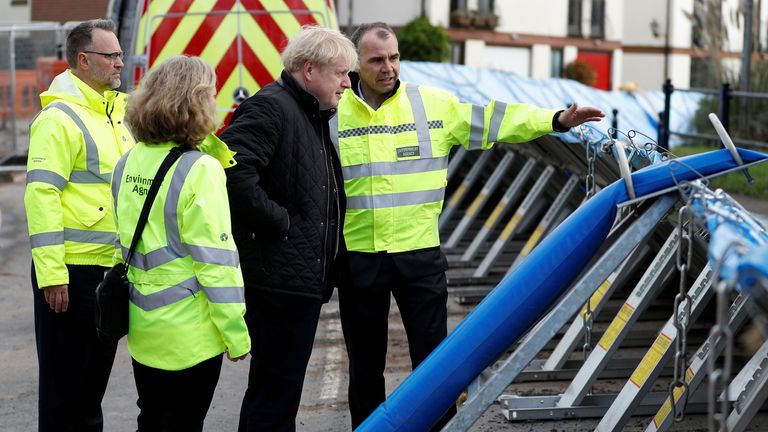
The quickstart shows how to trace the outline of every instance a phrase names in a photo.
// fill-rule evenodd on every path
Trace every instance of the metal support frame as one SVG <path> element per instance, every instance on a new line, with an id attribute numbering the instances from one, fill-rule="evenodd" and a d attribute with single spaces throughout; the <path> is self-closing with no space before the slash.
<path id="1" fill-rule="evenodd" d="M 443 243 L 443 247 L 448 249 L 455 247 L 464 235 L 482 208 L 496 189 L 507 172 L 515 157 L 514 153 L 507 151 L 486 183 L 467 209 L 463 217 L 447 241 Z"/>
<path id="2" fill-rule="evenodd" d="M 580 405 L 585 395 L 590 391 L 591 387 L 608 362 L 639 317 L 654 299 L 664 280 L 669 277 L 675 261 L 675 252 L 680 242 L 680 237 L 677 230 L 673 230 L 650 265 L 645 272 L 587 359 L 576 377 L 561 396 L 557 404 L 560 408 Z"/>
<path id="3" fill-rule="evenodd" d="M 445 207 L 439 218 L 438 225 L 438 230 L 443 230 L 452 217 L 454 213 L 465 196 L 480 177 L 484 170 L 485 166 L 491 155 L 491 151 L 484 151 L 474 164 L 465 178 L 446 203 Z"/>
<path id="4" fill-rule="evenodd" d="M 633 249 L 650 235 L 654 228 L 673 206 L 677 200 L 677 194 L 669 194 L 656 199 L 620 237 L 613 242 L 595 263 L 561 299 L 559 303 L 528 332 L 515 351 L 506 359 L 486 382 L 482 383 L 477 392 L 470 396 L 464 405 L 447 425 L 444 430 L 451 431 L 466 431 L 487 409 L 524 368 L 530 363 L 547 343 L 588 300 L 594 291 L 627 256 Z"/>
<path id="5" fill-rule="evenodd" d="M 711 334 L 704 343 L 699 347 L 691 358 L 691 362 L 685 374 L 685 381 L 688 385 L 674 392 L 676 410 L 683 409 L 686 396 L 696 390 L 707 375 L 707 363 L 710 355 L 718 356 L 725 346 L 720 338 L 713 340 Z M 647 427 L 645 432 L 655 432 L 666 431 L 673 423 L 671 402 L 669 394 Z M 732 304 L 729 310 L 729 327 L 734 332 L 741 328 L 748 316 L 747 308 L 744 306 L 749 299 L 743 295 L 739 295 Z"/>
<path id="6" fill-rule="evenodd" d="M 646 245 L 638 245 L 626 259 L 620 265 L 595 291 L 589 299 L 593 318 L 598 316 L 604 306 L 611 297 L 617 286 L 617 281 L 622 281 L 627 274 L 633 272 L 637 265 L 640 257 L 644 256 L 648 248 Z M 562 368 L 574 350 L 581 342 L 579 338 L 582 334 L 584 330 L 584 323 L 583 316 L 586 312 L 586 307 L 583 307 L 575 319 L 573 320 L 558 344 L 547 359 L 541 366 L 541 370 L 546 371 L 553 371 Z"/>
<path id="7" fill-rule="evenodd" d="M 512 203 L 519 197 L 523 190 L 525 184 L 531 175 L 536 163 L 535 159 L 528 159 L 512 183 L 505 192 L 501 199 L 483 225 L 465 252 L 459 260 L 464 262 L 470 261 L 476 257 L 478 252 L 488 236 L 512 208 Z"/>
<path id="8" fill-rule="evenodd" d="M 766 341 L 732 382 L 729 388 L 728 395 L 737 395 L 735 400 L 733 409 L 727 419 L 727 429 L 731 432 L 741 432 L 746 429 L 750 421 L 763 405 L 768 396 L 768 341 Z M 738 379 L 742 376 L 746 379 Z"/>
<path id="9" fill-rule="evenodd" d="M 474 273 L 472 277 L 483 277 L 487 275 L 498 258 L 511 237 L 514 235 L 519 224 L 544 191 L 555 172 L 554 166 L 547 166 L 542 173 L 520 206 L 504 228 L 495 242 Z"/>
<path id="10" fill-rule="evenodd" d="M 573 192 L 579 184 L 580 180 L 578 176 L 572 175 L 568 179 L 547 211 L 515 259 L 507 274 L 509 273 L 526 258 L 544 236 L 548 232 L 554 227 L 553 221 L 561 214 Z"/>
<path id="11" fill-rule="evenodd" d="M 601 420 L 596 429 L 601 431 L 616 430 L 623 428 L 644 396 L 648 392 L 668 360 L 674 355 L 674 343 L 679 335 L 674 323 L 674 317 L 670 317 L 637 367 L 618 395 L 611 407 Z M 707 266 L 700 274 L 688 292 L 693 301 L 690 314 L 690 323 L 694 322 L 701 313 L 712 295 L 712 270 Z M 681 388 L 675 390 L 681 393 Z M 686 370 L 686 378 L 688 374 Z"/>
<path id="12" fill-rule="evenodd" d="M 554 406 L 559 396 L 544 396 L 529 400 L 527 406 L 520 406 L 517 396 L 509 395 L 500 396 L 499 401 L 502 407 L 502 414 L 511 421 L 538 420 L 543 418 L 550 420 L 577 418 L 598 418 L 604 416 L 608 409 L 616 400 L 617 394 L 595 394 L 586 396 L 582 405 L 566 408 L 541 408 L 545 406 Z M 639 415 L 652 415 L 668 394 L 668 392 L 653 392 L 645 395 L 635 412 Z M 706 413 L 707 409 L 706 395 L 696 393 L 689 402 L 689 412 Z M 516 409 L 511 409 L 509 405 L 515 405 Z"/>

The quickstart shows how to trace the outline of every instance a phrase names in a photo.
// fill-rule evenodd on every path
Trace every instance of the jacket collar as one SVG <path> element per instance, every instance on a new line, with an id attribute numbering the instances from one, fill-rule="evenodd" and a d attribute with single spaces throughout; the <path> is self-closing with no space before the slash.
<path id="1" fill-rule="evenodd" d="M 57 100 L 62 100 L 83 106 L 100 112 L 105 110 L 106 105 L 113 107 L 117 106 L 120 116 L 122 113 L 124 104 L 114 104 L 118 101 L 124 102 L 125 94 L 112 90 L 100 94 L 77 77 L 68 69 L 55 77 L 48 89 L 40 95 L 42 108 Z"/>
<path id="2" fill-rule="evenodd" d="M 293 76 L 284 69 L 276 83 L 291 94 L 305 112 L 311 114 L 319 114 L 328 117 L 332 116 L 336 111 L 335 107 L 324 111 L 319 110 L 319 104 L 318 99 L 302 88 Z"/>
<path id="3" fill-rule="evenodd" d="M 353 71 L 348 74 L 350 79 L 351 85 L 351 89 L 361 100 L 365 100 L 363 96 L 359 91 L 360 87 L 360 80 L 359 73 Z M 386 99 L 390 98 L 397 93 L 400 87 L 401 83 L 398 77 L 395 86 Z"/>

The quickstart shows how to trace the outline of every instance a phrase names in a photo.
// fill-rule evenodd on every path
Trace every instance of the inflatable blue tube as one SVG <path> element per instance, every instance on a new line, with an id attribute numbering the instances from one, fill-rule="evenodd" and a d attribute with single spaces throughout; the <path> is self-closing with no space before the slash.
<path id="1" fill-rule="evenodd" d="M 562 224 L 543 240 L 525 260 L 489 294 L 401 385 L 400 385 L 356 431 L 427 431 L 455 401 L 463 390 L 487 367 L 533 326 L 571 284 L 607 237 L 615 218 L 617 205 L 629 199 L 622 179 L 605 188 L 571 214 Z M 671 187 L 680 182 L 714 174 L 738 167 L 726 150 L 718 150 L 650 166 L 633 174 L 636 195 L 640 197 Z M 742 158 L 746 164 L 767 159 L 765 154 L 739 149 Z"/>

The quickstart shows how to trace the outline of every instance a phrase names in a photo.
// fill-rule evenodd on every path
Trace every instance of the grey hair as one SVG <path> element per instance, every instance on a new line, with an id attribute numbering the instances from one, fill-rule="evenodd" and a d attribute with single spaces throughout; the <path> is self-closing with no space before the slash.
<path id="1" fill-rule="evenodd" d="M 314 26 L 305 26 L 287 45 L 281 56 L 284 67 L 290 74 L 302 69 L 305 62 L 309 61 L 320 67 L 324 67 L 343 57 L 351 70 L 355 69 L 357 64 L 357 53 L 352 42 L 336 30 Z"/>

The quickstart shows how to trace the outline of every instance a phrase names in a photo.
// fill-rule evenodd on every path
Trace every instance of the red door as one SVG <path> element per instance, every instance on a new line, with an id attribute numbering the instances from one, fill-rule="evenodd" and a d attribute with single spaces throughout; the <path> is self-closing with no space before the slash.
<path id="1" fill-rule="evenodd" d="M 593 87 L 604 90 L 609 90 L 611 87 L 611 53 L 603 51 L 589 51 L 579 50 L 577 57 L 577 59 L 586 62 L 592 66 L 596 73 L 596 78 Z"/>

